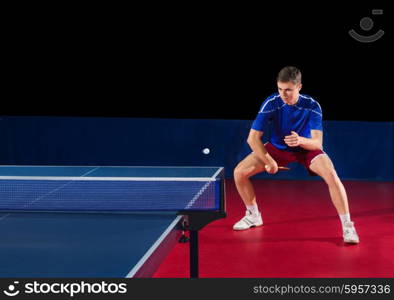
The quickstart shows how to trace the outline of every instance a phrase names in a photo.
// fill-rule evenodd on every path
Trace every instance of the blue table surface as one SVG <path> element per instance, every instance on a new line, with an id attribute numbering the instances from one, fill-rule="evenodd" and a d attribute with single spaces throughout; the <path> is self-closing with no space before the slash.
<path id="1" fill-rule="evenodd" d="M 77 177 L 81 176 L 96 177 L 183 177 L 190 178 L 194 177 L 198 178 L 203 177 L 212 177 L 221 169 L 218 167 L 125 167 L 101 166 L 97 167 L 93 166 L 0 166 L 0 176 L 66 176 Z"/>
<path id="2" fill-rule="evenodd" d="M 0 246 L 0 277 L 112 277 L 121 278 L 126 276 L 154 243 L 175 219 L 176 215 L 172 212 L 162 212 L 158 213 L 103 214 L 67 213 L 0 213 L 0 233 L 1 237 Z"/>
<path id="3" fill-rule="evenodd" d="M 145 212 L 120 214 L 102 213 L 69 213 L 53 212 L 42 213 L 34 212 L 0 213 L 0 277 L 125 277 L 135 265 L 177 217 L 176 212 Z M 43 176 L 78 177 L 83 176 L 96 177 L 212 177 L 220 171 L 220 167 L 126 167 L 60 166 L 0 166 L 0 176 Z"/>

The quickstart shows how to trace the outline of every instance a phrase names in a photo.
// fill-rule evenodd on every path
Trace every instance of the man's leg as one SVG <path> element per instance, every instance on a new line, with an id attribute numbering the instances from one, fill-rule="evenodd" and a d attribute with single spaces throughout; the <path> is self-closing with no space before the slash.
<path id="1" fill-rule="evenodd" d="M 234 170 L 234 178 L 237 189 L 247 209 L 245 217 L 235 224 L 233 228 L 235 230 L 243 230 L 247 229 L 251 227 L 258 226 L 262 225 L 262 218 L 257 206 L 256 198 L 253 186 L 249 178 L 254 175 L 261 172 L 265 171 L 265 166 L 263 162 L 256 157 L 254 153 L 252 153 L 240 162 Z"/>
<path id="2" fill-rule="evenodd" d="M 237 189 L 245 205 L 252 205 L 256 204 L 256 199 L 253 186 L 249 178 L 250 177 L 258 173 L 265 171 L 265 165 L 260 159 L 256 157 L 254 153 L 252 153 L 243 160 L 238 164 L 234 170 L 234 178 Z"/>
<path id="3" fill-rule="evenodd" d="M 324 180 L 328 186 L 331 199 L 337 211 L 340 215 L 349 213 L 349 209 L 347 195 L 344 187 L 336 172 L 332 163 L 330 159 L 327 154 L 323 154 L 316 157 L 312 162 L 310 166 L 310 169 L 324 179 Z"/>
<path id="4" fill-rule="evenodd" d="M 350 217 L 348 201 L 346 191 L 341 181 L 336 172 L 332 162 L 327 154 L 323 154 L 316 157 L 312 162 L 309 167 L 315 173 L 322 177 L 328 186 L 331 199 L 340 217 L 344 234 L 345 242 L 352 243 L 358 243 L 359 241 L 358 237 L 353 226 L 353 222 L 351 222 Z"/>

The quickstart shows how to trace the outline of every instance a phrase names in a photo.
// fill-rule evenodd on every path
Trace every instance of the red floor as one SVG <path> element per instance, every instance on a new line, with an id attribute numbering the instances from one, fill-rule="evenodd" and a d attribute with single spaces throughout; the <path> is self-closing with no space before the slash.
<path id="1" fill-rule="evenodd" d="M 367 182 L 343 181 L 349 198 L 352 221 L 354 221 L 360 237 L 360 244 L 349 246 L 343 243 L 340 222 L 329 196 L 328 189 L 323 181 L 298 181 L 254 180 L 259 207 L 263 214 L 264 226 L 249 230 L 238 232 L 232 230 L 232 225 L 242 217 L 245 209 L 237 192 L 233 181 L 229 180 L 226 184 L 228 217 L 211 223 L 200 231 L 200 277 L 220 278 L 241 277 L 385 277 L 394 277 L 394 182 Z M 188 244 L 177 244 L 173 250 L 159 268 L 154 277 L 176 278 L 189 276 L 188 253 Z"/>

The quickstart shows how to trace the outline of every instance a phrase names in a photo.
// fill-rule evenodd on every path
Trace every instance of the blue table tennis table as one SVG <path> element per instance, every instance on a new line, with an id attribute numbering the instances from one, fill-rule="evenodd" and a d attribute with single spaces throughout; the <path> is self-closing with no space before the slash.
<path id="1" fill-rule="evenodd" d="M 186 223 L 190 232 L 190 246 L 191 256 L 197 256 L 191 264 L 191 277 L 198 277 L 198 230 L 212 221 L 225 216 L 224 183 L 223 167 L 116 167 L 68 166 L 0 166 L 0 277 L 148 277 L 152 276 L 160 263 L 179 240 L 181 235 L 180 224 Z"/>

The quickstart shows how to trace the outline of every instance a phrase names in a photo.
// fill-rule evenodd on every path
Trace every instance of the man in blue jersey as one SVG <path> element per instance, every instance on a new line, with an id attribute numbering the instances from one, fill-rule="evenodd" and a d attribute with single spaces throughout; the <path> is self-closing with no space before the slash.
<path id="1" fill-rule="evenodd" d="M 299 93 L 302 87 L 301 80 L 301 72 L 296 67 L 288 66 L 280 71 L 277 78 L 278 93 L 269 96 L 263 103 L 250 131 L 247 141 L 253 152 L 241 161 L 234 170 L 234 177 L 237 189 L 246 207 L 246 215 L 234 225 L 233 230 L 244 230 L 257 226 L 263 225 L 263 220 L 257 204 L 253 186 L 249 178 L 258 173 L 266 171 L 270 174 L 278 173 L 278 166 L 285 166 L 292 162 L 297 162 L 303 165 L 311 175 L 318 175 L 322 177 L 328 186 L 332 201 L 339 215 L 342 226 L 344 243 L 359 244 L 359 239 L 353 223 L 350 218 L 347 195 L 344 187 L 336 172 L 332 162 L 327 154 L 323 151 L 322 141 L 323 137 L 322 124 L 322 113 L 320 105 L 311 97 Z M 272 134 L 268 143 L 263 144 L 262 140 L 263 132 L 268 122 L 272 122 Z"/>

